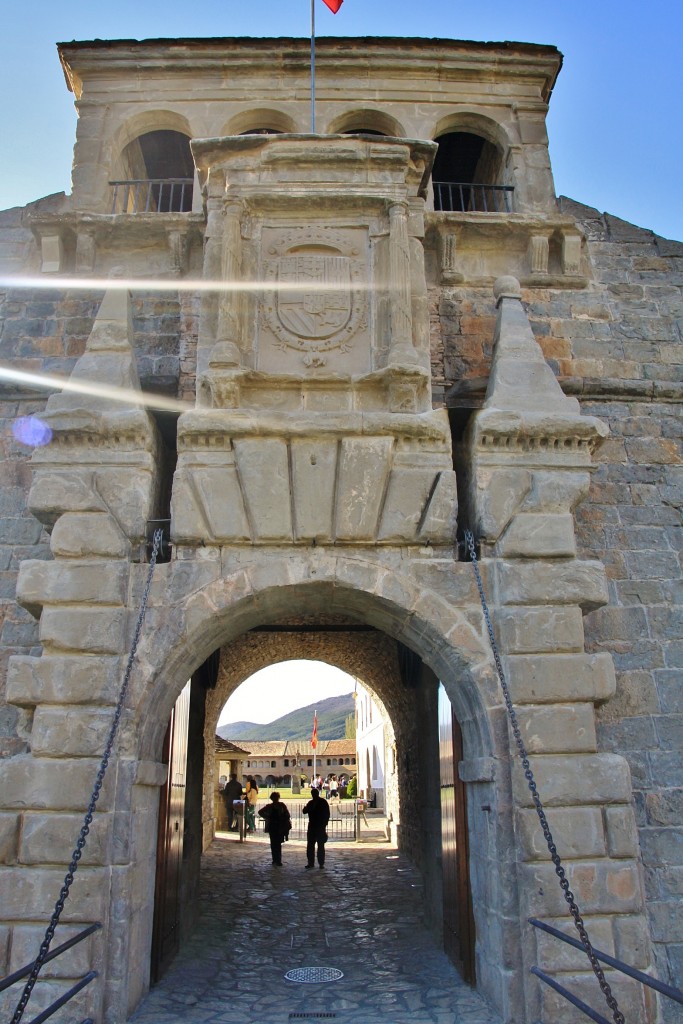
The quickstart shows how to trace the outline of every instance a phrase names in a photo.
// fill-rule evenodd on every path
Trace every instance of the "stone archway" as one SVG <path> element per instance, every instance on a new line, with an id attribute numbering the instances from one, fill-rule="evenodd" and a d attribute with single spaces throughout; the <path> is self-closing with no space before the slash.
<path id="1" fill-rule="evenodd" d="M 475 903 L 480 930 L 477 950 L 484 990 L 490 989 L 492 972 L 502 959 L 500 936 L 517 927 L 510 885 L 484 883 L 512 834 L 508 794 L 507 749 L 496 748 L 492 718 L 496 716 L 496 692 L 481 628 L 477 629 L 469 566 L 449 563 L 447 571 L 435 571 L 432 587 L 418 585 L 398 572 L 389 572 L 373 558 L 330 556 L 323 552 L 293 552 L 285 563 L 262 551 L 232 574 L 219 577 L 219 566 L 213 567 L 214 580 L 196 588 L 196 572 L 170 564 L 159 567 L 140 653 L 144 672 L 135 679 L 135 728 L 138 763 L 157 763 L 167 717 L 182 682 L 217 647 L 247 643 L 248 629 L 289 616 L 340 616 L 375 627 L 382 636 L 398 640 L 417 655 L 433 683 L 429 698 L 422 699 L 420 688 L 427 694 L 426 674 L 417 680 L 416 688 L 406 688 L 400 698 L 377 683 L 379 697 L 387 701 L 395 722 L 412 720 L 409 766 L 405 778 L 412 778 L 416 792 L 415 801 L 407 794 L 408 807 L 415 806 L 427 779 L 429 751 L 420 750 L 420 735 L 431 712 L 436 731 L 436 679 L 443 680 L 463 727 L 468 784 L 485 789 L 484 801 L 496 808 L 494 828 L 478 835 L 483 871 L 478 872 Z M 149 887 L 149 863 L 131 864 L 130 889 Z M 427 814 L 422 823 L 432 847 L 438 835 L 438 819 Z M 145 960 L 145 949 L 128 949 L 131 970 Z M 406 849 L 419 860 L 420 851 L 408 830 L 403 838 Z M 136 829 L 150 824 L 132 820 L 131 846 L 137 846 Z M 206 581 L 206 565 L 195 568 Z M 130 798 L 122 791 L 118 796 L 123 805 Z M 498 917 L 500 928 L 491 927 L 491 918 Z M 501 769 L 495 777 L 493 762 L 499 762 Z"/>

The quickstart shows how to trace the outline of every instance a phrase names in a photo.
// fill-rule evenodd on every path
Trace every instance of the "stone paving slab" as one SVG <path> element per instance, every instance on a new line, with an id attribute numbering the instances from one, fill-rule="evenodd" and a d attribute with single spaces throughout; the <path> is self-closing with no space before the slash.
<path id="1" fill-rule="evenodd" d="M 482 998 L 463 982 L 423 922 L 421 875 L 388 843 L 354 844 L 329 843 L 326 869 L 305 870 L 305 844 L 292 841 L 284 847 L 283 868 L 273 868 L 266 838 L 256 837 L 241 845 L 233 835 L 219 835 L 202 860 L 199 924 L 160 983 L 147 996 L 130 1019 L 131 1024 L 273 1024 L 299 1020 L 328 1020 L 347 1024 L 501 1024 Z M 304 984 L 285 981 L 285 972 L 302 967 L 333 967 L 344 972 L 341 981 Z"/>

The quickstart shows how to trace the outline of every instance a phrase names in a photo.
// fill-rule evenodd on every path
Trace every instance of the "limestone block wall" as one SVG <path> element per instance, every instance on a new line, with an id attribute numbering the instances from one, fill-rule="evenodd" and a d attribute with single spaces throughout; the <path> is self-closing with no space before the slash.
<path id="1" fill-rule="evenodd" d="M 610 428 L 610 436 L 597 451 L 589 488 L 574 512 L 577 555 L 604 563 L 607 605 L 584 616 L 585 649 L 591 657 L 611 653 L 616 673 L 613 693 L 606 681 L 595 694 L 598 704 L 593 731 L 598 750 L 624 756 L 633 780 L 638 848 L 643 861 L 645 895 L 658 975 L 680 985 L 683 967 L 683 923 L 680 915 L 681 845 L 683 814 L 681 667 L 681 538 L 680 515 L 683 478 L 681 440 L 681 339 L 683 245 L 562 199 L 562 211 L 573 212 L 585 236 L 584 251 L 591 283 L 581 291 L 530 289 L 523 294 L 534 334 L 566 393 L 578 396 L 583 413 L 600 417 Z M 477 406 L 489 373 L 495 310 L 485 291 L 462 288 L 435 288 L 431 293 L 432 361 L 437 401 L 440 390 L 455 381 L 462 405 Z M 505 584 L 524 589 L 534 572 L 531 563 L 500 564 Z M 524 686 L 539 680 L 536 664 L 540 659 L 559 682 L 551 662 L 529 653 L 512 659 L 530 675 Z M 623 851 L 626 847 L 609 839 L 609 831 L 621 811 L 604 806 L 590 809 L 602 819 L 610 845 Z M 638 957 L 641 948 L 633 935 L 620 947 Z M 572 684 L 579 686 L 582 674 L 577 668 Z M 675 1008 L 664 1011 L 675 1020 Z M 518 690 L 518 700 L 529 700 Z"/>

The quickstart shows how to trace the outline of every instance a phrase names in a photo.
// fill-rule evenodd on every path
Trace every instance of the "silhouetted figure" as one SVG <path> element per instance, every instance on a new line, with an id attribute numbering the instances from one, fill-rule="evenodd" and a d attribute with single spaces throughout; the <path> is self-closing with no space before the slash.
<path id="1" fill-rule="evenodd" d="M 317 858 L 319 868 L 323 868 L 325 861 L 325 844 L 328 837 L 326 829 L 330 816 L 330 808 L 327 800 L 320 798 L 320 790 L 313 788 L 311 792 L 312 799 L 303 807 L 303 814 L 308 816 L 307 839 L 307 870 L 314 867 L 317 844 Z"/>
<path id="2" fill-rule="evenodd" d="M 234 801 L 241 799 L 242 789 L 242 785 L 237 779 L 237 774 L 231 774 L 230 778 L 223 790 L 223 796 L 226 806 L 229 830 L 237 830 L 237 826 L 234 805 Z"/>
<path id="3" fill-rule="evenodd" d="M 280 795 L 277 791 L 270 794 L 271 803 L 262 808 L 258 813 L 265 820 L 265 830 L 269 835 L 272 858 L 273 866 L 282 866 L 282 845 L 288 838 L 291 827 L 291 817 L 285 804 L 280 801 Z"/>

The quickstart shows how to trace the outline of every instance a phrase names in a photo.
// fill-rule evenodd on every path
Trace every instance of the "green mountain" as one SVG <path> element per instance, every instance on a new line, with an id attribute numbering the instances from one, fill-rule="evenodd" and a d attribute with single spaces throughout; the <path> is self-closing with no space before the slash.
<path id="1" fill-rule="evenodd" d="M 355 714 L 355 702 L 351 693 L 346 695 L 332 697 L 294 711 L 267 724 L 259 724 L 243 721 L 225 724 L 219 727 L 217 731 L 222 738 L 237 742 L 243 740 L 271 740 L 310 739 L 312 732 L 314 711 L 317 710 L 318 722 L 318 736 L 320 740 L 345 739 L 345 727 L 347 716 Z"/>

